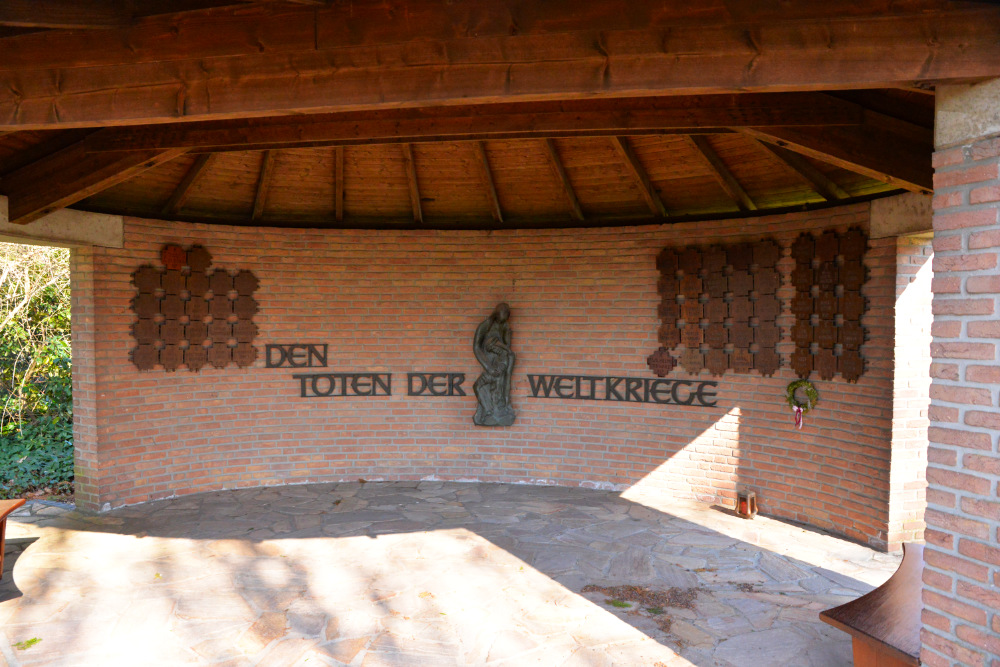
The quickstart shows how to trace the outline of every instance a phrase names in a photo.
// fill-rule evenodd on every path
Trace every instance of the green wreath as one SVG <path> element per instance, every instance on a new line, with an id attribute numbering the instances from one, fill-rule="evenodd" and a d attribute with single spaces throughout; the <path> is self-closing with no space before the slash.
<path id="1" fill-rule="evenodd" d="M 818 403 L 819 395 L 812 383 L 805 379 L 802 379 L 791 382 L 786 389 L 786 400 L 789 406 L 794 409 L 801 409 L 802 414 L 806 414 Z M 799 402 L 795 395 L 798 389 L 804 389 L 807 400 L 804 404 Z"/>

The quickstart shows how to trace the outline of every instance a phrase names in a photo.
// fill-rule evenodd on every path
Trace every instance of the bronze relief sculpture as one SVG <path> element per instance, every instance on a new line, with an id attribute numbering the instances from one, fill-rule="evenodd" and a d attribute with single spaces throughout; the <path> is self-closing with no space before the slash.
<path id="1" fill-rule="evenodd" d="M 473 420 L 477 426 L 511 426 L 517 418 L 510 399 L 512 373 L 515 361 L 515 355 L 511 348 L 511 331 L 509 323 L 510 309 L 507 303 L 499 303 L 489 317 L 478 326 L 474 335 L 473 350 L 478 361 L 483 367 L 483 372 L 474 383 L 474 390 L 478 403 Z"/>

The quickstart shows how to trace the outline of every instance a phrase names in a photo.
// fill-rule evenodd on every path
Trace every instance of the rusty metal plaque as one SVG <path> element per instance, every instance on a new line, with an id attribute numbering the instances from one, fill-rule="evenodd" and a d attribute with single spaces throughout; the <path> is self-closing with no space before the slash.
<path id="1" fill-rule="evenodd" d="M 750 292 L 753 288 L 753 279 L 746 270 L 735 270 L 729 277 L 729 290 L 732 294 L 734 299 L 738 299 L 748 297 Z"/>
<path id="2" fill-rule="evenodd" d="M 190 371 L 196 372 L 202 368 L 207 364 L 208 360 L 207 350 L 200 343 L 196 344 L 192 343 L 184 352 L 185 363 Z"/>
<path id="3" fill-rule="evenodd" d="M 138 294 L 132 300 L 132 305 L 133 311 L 137 314 L 140 319 L 151 319 L 160 312 L 160 300 L 152 294 Z"/>
<path id="4" fill-rule="evenodd" d="M 694 276 L 698 275 L 702 267 L 702 253 L 698 248 L 692 247 L 686 247 L 681 252 L 679 258 L 679 268 L 684 272 L 685 276 Z"/>
<path id="5" fill-rule="evenodd" d="M 257 358 L 257 349 L 248 343 L 239 343 L 232 351 L 232 357 L 238 367 L 243 368 L 251 366 Z"/>
<path id="6" fill-rule="evenodd" d="M 208 303 L 204 298 L 192 296 L 192 298 L 185 303 L 185 312 L 191 321 L 199 321 L 205 318 L 208 314 Z"/>
<path id="7" fill-rule="evenodd" d="M 704 367 L 704 357 L 698 350 L 692 349 L 688 349 L 681 354 L 680 363 L 686 373 L 693 375 L 698 375 Z"/>
<path id="8" fill-rule="evenodd" d="M 657 292 L 664 298 L 676 298 L 677 295 L 681 293 L 679 281 L 675 278 L 671 276 L 662 276 L 658 279 L 657 288 Z"/>
<path id="9" fill-rule="evenodd" d="M 761 269 L 774 268 L 781 257 L 781 248 L 774 240 L 764 240 L 753 245 L 753 260 Z"/>
<path id="10" fill-rule="evenodd" d="M 706 344 L 715 349 L 720 349 L 724 348 L 728 341 L 728 337 L 726 329 L 722 323 L 712 323 L 705 329 L 704 340 Z"/>
<path id="11" fill-rule="evenodd" d="M 160 286 L 161 271 L 151 266 L 143 266 L 132 273 L 132 282 L 138 292 L 145 294 L 153 294 Z"/>
<path id="12" fill-rule="evenodd" d="M 688 324 L 681 330 L 681 339 L 684 345 L 689 349 L 698 349 L 703 341 L 703 329 L 696 324 Z"/>
<path id="13" fill-rule="evenodd" d="M 249 320 L 242 319 L 233 324 L 233 335 L 238 343 L 251 343 L 257 335 L 259 330 L 256 324 Z"/>
<path id="14" fill-rule="evenodd" d="M 702 268 L 709 274 L 722 274 L 728 262 L 725 249 L 718 246 L 713 246 L 703 251 L 703 257 Z"/>
<path id="15" fill-rule="evenodd" d="M 159 358 L 161 366 L 167 371 L 175 371 L 181 366 L 184 361 L 184 353 L 177 344 L 168 344 L 159 351 Z"/>
<path id="16" fill-rule="evenodd" d="M 688 299 L 697 299 L 702 294 L 703 288 L 702 280 L 697 275 L 685 275 L 680 282 L 681 293 Z"/>
<path id="17" fill-rule="evenodd" d="M 191 270 L 192 273 L 200 272 L 203 273 L 211 266 L 213 261 L 211 253 L 206 249 L 199 245 L 194 245 L 187 253 L 187 265 Z"/>
<path id="18" fill-rule="evenodd" d="M 767 320 L 772 321 L 776 320 L 780 313 L 780 302 L 777 297 L 773 296 L 763 296 L 759 298 L 753 303 L 754 309 L 754 316 L 762 320 Z"/>
<path id="19" fill-rule="evenodd" d="M 681 315 L 683 320 L 690 325 L 692 324 L 698 324 L 703 317 L 704 311 L 703 305 L 697 300 L 688 298 L 681 307 Z"/>
<path id="20" fill-rule="evenodd" d="M 209 312 L 215 320 L 224 320 L 233 314 L 233 302 L 223 295 L 212 298 L 209 302 Z"/>
<path id="21" fill-rule="evenodd" d="M 668 322 L 673 322 L 680 318 L 680 307 L 676 301 L 676 298 L 664 297 L 661 301 L 657 309 L 658 318 L 662 321 Z"/>
<path id="22" fill-rule="evenodd" d="M 203 297 L 209 290 L 210 284 L 208 275 L 201 271 L 193 272 L 186 277 L 186 288 L 190 293 L 192 297 Z"/>
<path id="23" fill-rule="evenodd" d="M 797 292 L 793 298 L 791 304 L 791 311 L 798 319 L 808 319 L 813 313 L 813 298 L 807 294 Z"/>
<path id="24" fill-rule="evenodd" d="M 821 293 L 815 302 L 816 306 L 815 312 L 823 319 L 827 319 L 832 320 L 836 316 L 838 307 L 838 300 L 833 291 L 827 291 Z"/>
<path id="25" fill-rule="evenodd" d="M 776 352 L 772 350 L 761 350 L 753 354 L 753 365 L 763 376 L 768 377 L 774 374 L 780 367 L 780 358 Z"/>
<path id="26" fill-rule="evenodd" d="M 866 268 L 858 260 L 850 263 L 845 263 L 841 268 L 841 283 L 846 291 L 855 291 L 860 290 L 866 279 Z"/>
<path id="27" fill-rule="evenodd" d="M 717 298 L 721 299 L 728 291 L 728 279 L 723 273 L 711 273 L 706 276 L 703 281 L 703 288 L 710 298 Z"/>
<path id="28" fill-rule="evenodd" d="M 209 336 L 214 344 L 225 344 L 232 336 L 232 327 L 226 320 L 214 320 L 209 326 Z"/>
<path id="29" fill-rule="evenodd" d="M 815 253 L 820 262 L 834 262 L 839 252 L 839 238 L 836 232 L 830 231 L 826 231 L 816 240 Z"/>
<path id="30" fill-rule="evenodd" d="M 774 348 L 780 340 L 780 332 L 779 328 L 774 321 L 763 322 L 757 327 L 753 329 L 754 333 L 754 341 L 762 348 Z"/>
<path id="31" fill-rule="evenodd" d="M 844 293 L 840 303 L 841 313 L 846 320 L 859 321 L 865 312 L 866 306 L 866 301 L 864 297 L 856 291 L 849 291 Z"/>
<path id="32" fill-rule="evenodd" d="M 811 345 L 814 330 L 808 321 L 797 320 L 791 330 L 791 336 L 797 347 L 807 348 Z"/>
<path id="33" fill-rule="evenodd" d="M 739 374 L 746 374 L 750 373 L 753 367 L 753 359 L 750 352 L 743 349 L 736 349 L 729 355 L 730 359 L 730 366 L 733 372 Z"/>
<path id="34" fill-rule="evenodd" d="M 736 323 L 728 329 L 728 334 L 729 342 L 732 343 L 735 349 L 740 349 L 749 350 L 754 338 L 753 329 L 745 323 Z"/>
<path id="35" fill-rule="evenodd" d="M 192 346 L 197 345 L 201 345 L 208 337 L 208 325 L 201 321 L 194 321 L 187 324 L 185 328 L 185 332 L 186 338 Z"/>
<path id="36" fill-rule="evenodd" d="M 133 364 L 141 371 L 151 370 L 155 368 L 159 358 L 158 351 L 153 345 L 139 345 L 130 352 Z"/>
<path id="37" fill-rule="evenodd" d="M 712 298 L 704 304 L 704 309 L 705 317 L 712 323 L 722 323 L 729 315 L 729 311 L 728 304 L 721 298 Z"/>
<path id="38" fill-rule="evenodd" d="M 180 295 L 185 288 L 185 278 L 179 270 L 168 270 L 161 276 L 161 285 L 167 295 Z"/>
<path id="39" fill-rule="evenodd" d="M 815 255 L 815 243 L 813 237 L 807 233 L 802 233 L 793 243 L 791 247 L 791 255 L 799 265 L 811 266 L 812 259 Z"/>
<path id="40" fill-rule="evenodd" d="M 791 360 L 791 366 L 794 372 L 801 378 L 806 379 L 811 373 L 813 369 L 813 358 L 808 349 L 797 349 L 792 353 Z"/>
<path id="41" fill-rule="evenodd" d="M 753 249 L 751 245 L 746 243 L 739 243 L 730 245 L 726 247 L 728 263 L 736 272 L 748 270 L 753 260 Z"/>
<path id="42" fill-rule="evenodd" d="M 661 274 L 668 276 L 674 276 L 679 267 L 678 258 L 676 252 L 670 248 L 666 248 L 659 253 L 656 259 L 656 265 Z"/>
<path id="43" fill-rule="evenodd" d="M 676 365 L 676 361 L 674 359 L 664 347 L 660 348 L 647 357 L 647 364 L 656 377 L 665 377 L 673 370 Z"/>
<path id="44" fill-rule="evenodd" d="M 228 296 L 229 291 L 233 289 L 233 284 L 232 277 L 224 270 L 218 268 L 210 275 L 209 280 L 211 289 L 215 298 L 224 297 Z"/>
<path id="45" fill-rule="evenodd" d="M 814 339 L 822 349 L 833 349 L 837 342 L 838 338 L 838 333 L 837 328 L 832 321 L 821 320 L 815 329 Z"/>
<path id="46" fill-rule="evenodd" d="M 814 272 L 812 268 L 808 266 L 798 266 L 792 271 L 791 278 L 792 285 L 799 291 L 809 291 L 814 284 L 815 280 Z"/>
<path id="47" fill-rule="evenodd" d="M 765 268 L 759 270 L 753 275 L 754 289 L 760 295 L 775 295 L 780 286 L 780 275 L 776 269 Z"/>
<path id="48" fill-rule="evenodd" d="M 834 355 L 832 349 L 820 349 L 815 356 L 813 361 L 814 367 L 822 380 L 831 380 L 836 376 L 838 366 L 837 359 Z"/>
<path id="49" fill-rule="evenodd" d="M 835 262 L 823 262 L 820 266 L 817 272 L 817 283 L 822 291 L 833 290 L 838 283 L 839 277 L 839 273 L 838 268 Z"/>
<path id="50" fill-rule="evenodd" d="M 659 343 L 667 349 L 671 349 L 679 345 L 681 337 L 680 331 L 674 323 L 663 323 L 658 329 L 657 336 Z"/>
<path id="51" fill-rule="evenodd" d="M 865 367 L 865 361 L 857 351 L 845 351 L 838 359 L 838 365 L 840 373 L 844 380 L 852 383 L 857 381 L 863 374 Z"/>
<path id="52" fill-rule="evenodd" d="M 159 326 L 153 319 L 140 319 L 132 324 L 132 332 L 133 336 L 140 345 L 152 345 L 158 339 L 159 333 Z"/>
<path id="53" fill-rule="evenodd" d="M 178 319 L 185 314 L 185 303 L 178 295 L 168 295 L 160 302 L 160 310 L 166 319 Z"/>
<path id="54" fill-rule="evenodd" d="M 851 321 L 845 321 L 842 327 L 839 328 L 839 339 L 845 350 L 858 350 L 864 342 L 864 330 L 859 323 Z"/>
<path id="55" fill-rule="evenodd" d="M 231 360 L 231 349 L 224 344 L 214 344 L 208 351 L 208 356 L 210 364 L 214 367 L 220 369 L 226 368 L 229 364 Z"/>
<path id="56" fill-rule="evenodd" d="M 160 324 L 159 331 L 159 340 L 161 340 L 167 345 L 179 345 L 185 338 L 185 331 L 184 326 L 178 321 L 169 319 Z"/>
<path id="57" fill-rule="evenodd" d="M 849 262 L 861 259 L 865 253 L 867 246 L 867 237 L 864 232 L 856 228 L 852 228 L 842 235 L 840 241 L 840 251 L 844 258 L 845 262 Z"/>
<path id="58" fill-rule="evenodd" d="M 728 355 L 720 349 L 711 349 L 705 356 L 705 366 L 712 375 L 719 376 L 723 375 L 729 366 L 729 362 Z"/>
<path id="59" fill-rule="evenodd" d="M 173 270 L 180 271 L 183 267 L 187 265 L 187 254 L 180 245 L 172 244 L 167 244 L 161 251 L 160 258 L 163 265 L 169 270 Z"/>
<path id="60" fill-rule="evenodd" d="M 753 315 L 753 306 L 747 297 L 735 298 L 729 305 L 729 314 L 735 323 L 746 323 Z"/>

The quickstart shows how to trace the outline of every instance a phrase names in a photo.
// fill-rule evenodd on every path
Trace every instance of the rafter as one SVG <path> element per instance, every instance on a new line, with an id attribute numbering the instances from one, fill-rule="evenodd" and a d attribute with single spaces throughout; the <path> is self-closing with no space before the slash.
<path id="1" fill-rule="evenodd" d="M 264 151 L 262 157 L 259 175 L 255 193 L 252 215 L 251 219 L 255 221 L 260 219 L 263 213 L 266 202 L 267 192 L 270 186 L 274 160 L 273 151 Z"/>
<path id="2" fill-rule="evenodd" d="M 423 216 L 416 167 L 411 144 L 402 144 L 402 153 L 406 172 L 414 222 L 418 224 L 423 224 Z"/>
<path id="3" fill-rule="evenodd" d="M 685 138 L 689 143 L 703 159 L 718 182 L 742 212 L 754 211 L 758 208 L 725 164 L 705 137 L 697 136 L 692 136 Z"/>
<path id="4" fill-rule="evenodd" d="M 124 2 L 103 0 L 0 0 L 0 25 L 27 28 L 70 29 L 101 29 L 122 28 L 128 26 L 132 19 Z"/>
<path id="5" fill-rule="evenodd" d="M 344 147 L 338 146 L 334 149 L 335 167 L 334 165 L 335 173 L 335 218 L 337 222 L 342 222 L 344 218 L 344 186 L 345 182 L 344 171 Z"/>
<path id="6" fill-rule="evenodd" d="M 161 212 L 165 215 L 173 215 L 183 207 L 190 195 L 192 187 L 214 158 L 214 154 L 201 154 L 196 157 L 194 162 L 191 167 L 182 179 L 168 200 L 164 205 Z"/>
<path id="7" fill-rule="evenodd" d="M 571 207 L 573 217 L 577 220 L 583 221 L 584 217 L 581 206 L 555 145 L 554 140 L 545 138 L 544 142 L 550 163 L 560 182 L 562 188 Z"/>
<path id="8" fill-rule="evenodd" d="M 628 142 L 627 138 L 621 136 L 612 138 L 612 144 L 628 168 L 636 182 L 642 195 L 653 214 L 662 217 L 666 217 L 668 212 L 651 181 L 645 168 L 639 160 L 632 147 Z"/>
<path id="9" fill-rule="evenodd" d="M 494 220 L 498 223 L 503 223 L 503 216 L 496 188 L 492 170 L 487 155 L 484 142 L 480 141 L 475 144 L 477 153 L 482 170 L 484 181 L 486 185 L 490 201 L 491 213 Z"/>
<path id="10" fill-rule="evenodd" d="M 848 193 L 808 161 L 804 156 L 776 145 L 761 141 L 756 142 L 789 168 L 811 184 L 815 191 L 828 201 L 834 201 L 846 199 L 850 197 Z"/>

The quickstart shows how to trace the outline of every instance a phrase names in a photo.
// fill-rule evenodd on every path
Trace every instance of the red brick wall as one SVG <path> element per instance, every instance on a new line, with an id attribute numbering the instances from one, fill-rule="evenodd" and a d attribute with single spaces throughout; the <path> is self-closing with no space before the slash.
<path id="1" fill-rule="evenodd" d="M 1000 456 L 998 452 L 1000 376 L 997 343 L 1000 332 L 998 256 L 1000 249 L 1000 139 L 993 138 L 938 152 L 935 156 L 934 241 L 934 334 L 927 480 L 929 484 L 924 579 L 924 622 L 922 662 L 933 667 L 956 664 L 1000 667 L 1000 500 Z"/>
<path id="2" fill-rule="evenodd" d="M 816 381 L 822 400 L 801 431 L 794 430 L 783 392 L 794 375 L 785 367 L 773 379 L 728 374 L 721 379 L 715 408 L 534 399 L 528 397 L 528 372 L 651 377 L 644 360 L 657 346 L 656 254 L 663 246 L 746 240 L 774 234 L 784 246 L 783 273 L 792 267 L 787 248 L 799 231 L 867 225 L 867 205 L 748 220 L 614 229 L 473 232 L 276 230 L 127 220 L 125 249 L 95 249 L 95 309 L 100 458 L 98 494 L 83 496 L 88 504 L 120 505 L 180 494 L 251 485 L 354 479 L 449 479 L 607 486 L 732 504 L 737 483 L 757 490 L 763 511 L 829 529 L 884 546 L 888 522 L 896 239 L 874 240 L 870 252 L 868 372 L 858 384 Z M 159 249 L 167 242 L 203 243 L 226 269 L 252 269 L 261 280 L 258 348 L 267 343 L 330 343 L 330 370 L 393 372 L 392 398 L 301 399 L 290 369 L 206 369 L 198 373 L 139 372 L 129 363 L 130 273 L 142 263 L 156 263 Z M 474 428 L 472 383 L 480 371 L 470 348 L 475 328 L 501 299 L 511 303 L 516 359 L 514 396 L 518 419 L 513 428 Z M 409 371 L 450 371 L 467 373 L 465 398 L 406 397 L 405 374 Z M 788 362 L 791 314 L 780 319 L 786 338 L 779 350 Z"/>
<path id="3" fill-rule="evenodd" d="M 71 279 L 72 384 L 74 409 L 75 492 L 77 502 L 82 506 L 93 508 L 99 507 L 98 432 L 98 398 L 96 384 L 96 358 L 94 286 L 94 270 L 93 259 L 95 251 L 91 247 L 72 248 L 70 257 Z"/>

